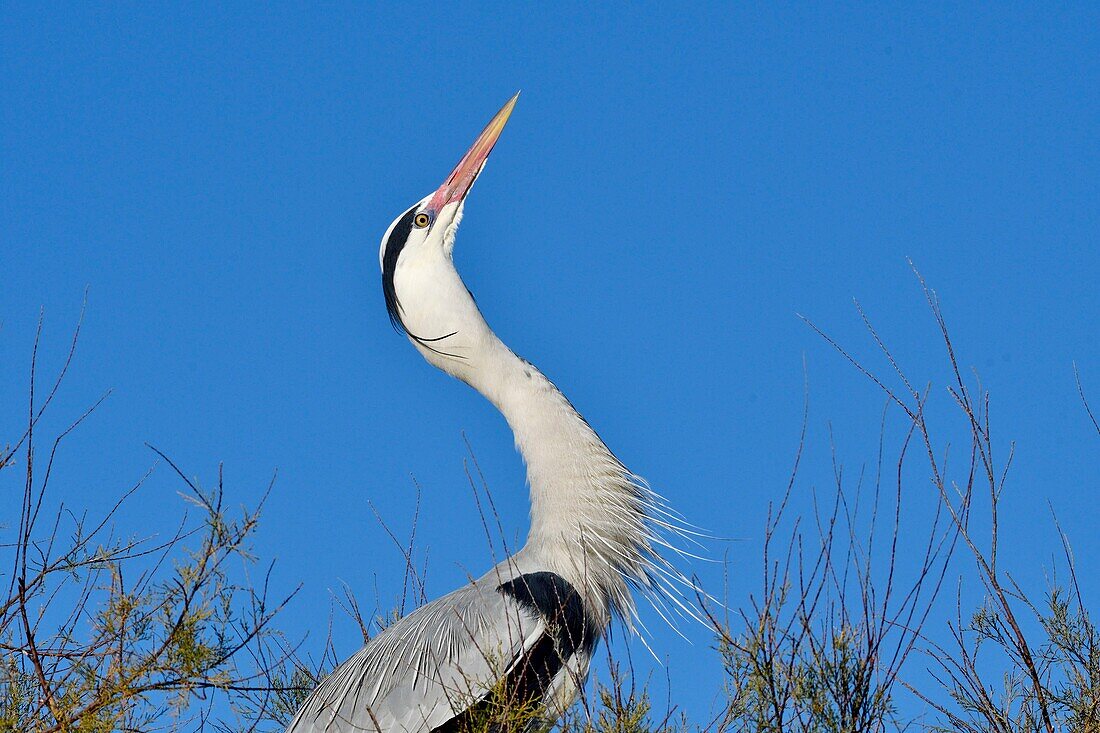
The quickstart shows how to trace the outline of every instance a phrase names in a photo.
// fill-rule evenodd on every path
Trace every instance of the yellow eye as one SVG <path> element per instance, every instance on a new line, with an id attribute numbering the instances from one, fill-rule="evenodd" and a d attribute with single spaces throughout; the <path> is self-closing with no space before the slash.
<path id="1" fill-rule="evenodd" d="M 414 223 L 416 227 L 421 228 L 427 227 L 431 221 L 430 217 L 425 213 L 418 213 L 414 218 Z"/>

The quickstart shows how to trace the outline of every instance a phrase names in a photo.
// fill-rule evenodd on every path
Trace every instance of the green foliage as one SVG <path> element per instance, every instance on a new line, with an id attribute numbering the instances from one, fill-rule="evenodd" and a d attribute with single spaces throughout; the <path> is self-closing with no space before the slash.
<path id="1" fill-rule="evenodd" d="M 287 726 L 304 703 L 313 689 L 323 681 L 324 676 L 304 666 L 300 662 L 285 665 L 289 668 L 289 675 L 285 669 L 272 671 L 268 678 L 268 689 L 263 691 L 266 695 L 260 704 L 242 707 L 242 711 L 247 713 L 245 718 L 257 720 L 268 720 L 275 724 L 279 730 Z"/>
<path id="2" fill-rule="evenodd" d="M 194 494 L 206 516 L 202 527 L 180 534 L 159 549 L 162 558 L 174 552 L 181 557 L 171 572 L 161 574 L 162 563 L 141 567 L 133 585 L 126 583 L 127 572 L 146 551 L 143 543 L 132 541 L 93 545 L 81 522 L 74 527 L 72 544 L 55 557 L 44 553 L 29 561 L 15 584 L 20 590 L 4 604 L 0 624 L 11 657 L 0 668 L 3 729 L 22 731 L 89 731 L 140 730 L 183 725 L 195 696 L 215 691 L 229 691 L 263 675 L 263 668 L 245 672 L 237 663 L 243 652 L 257 648 L 272 635 L 267 626 L 277 608 L 268 609 L 262 596 L 231 581 L 226 571 L 229 559 L 246 557 L 246 540 L 256 526 L 257 514 L 246 511 L 230 521 L 221 507 L 221 484 L 214 492 Z M 54 536 L 38 543 L 28 524 L 23 530 L 23 552 L 54 545 Z M 58 615 L 59 600 L 74 604 Z M 196 543 L 196 550 L 187 550 L 185 539 Z"/>
<path id="3" fill-rule="evenodd" d="M 688 730 L 688 724 L 682 719 L 673 720 L 673 711 L 669 710 L 660 720 L 654 720 L 652 700 L 647 686 L 637 687 L 632 671 L 624 673 L 619 665 L 611 661 L 608 681 L 595 683 L 595 695 L 582 696 L 582 701 L 565 715 L 559 725 L 559 733 L 674 733 Z"/>
<path id="4" fill-rule="evenodd" d="M 248 548 L 259 519 L 259 510 L 240 509 L 234 516 L 223 506 L 224 488 L 220 471 L 215 488 L 205 489 L 186 477 L 167 457 L 156 452 L 183 484 L 189 509 L 175 533 L 162 540 L 115 536 L 112 525 L 119 508 L 143 487 L 144 478 L 124 493 L 116 505 L 97 518 L 47 502 L 53 462 L 65 438 L 100 405 L 102 399 L 50 443 L 50 452 L 40 455 L 37 428 L 67 370 L 73 350 L 42 404 L 35 403 L 33 360 L 29 418 L 25 432 L 0 454 L 0 486 L 9 496 L 22 497 L 18 523 L 0 528 L 0 567 L 10 591 L 0 602 L 0 730 L 27 733 L 141 731 L 191 728 L 207 714 L 196 703 L 208 705 L 216 694 L 229 698 L 225 708 L 231 709 L 236 697 L 267 687 L 271 661 L 284 658 L 271 648 L 280 638 L 270 625 L 283 603 L 272 604 L 237 571 L 255 562 Z M 23 459 L 19 471 L 12 470 L 18 456 Z"/>
<path id="5" fill-rule="evenodd" d="M 1047 638 L 1040 651 L 1040 656 L 1053 673 L 1048 696 L 1069 731 L 1100 731 L 1100 632 L 1076 597 L 1055 586 L 1048 595 L 1047 612 L 1040 619 Z"/>
<path id="6" fill-rule="evenodd" d="M 1034 605 L 1024 594 L 1016 592 L 1013 597 L 1033 615 L 1033 631 L 1024 638 L 1028 653 L 1024 653 L 1007 614 L 991 601 L 974 612 L 967 626 L 955 626 L 957 648 L 953 652 L 940 648 L 936 658 L 954 708 L 935 700 L 931 704 L 941 712 L 949 725 L 936 726 L 936 730 L 981 733 L 988 731 L 1042 731 L 1050 729 L 1069 732 L 1092 733 L 1100 732 L 1100 633 L 1075 593 L 1055 584 L 1047 593 L 1042 606 Z M 1034 686 L 1032 670 L 1041 682 Z M 999 673 L 1000 685 L 990 683 Z"/>

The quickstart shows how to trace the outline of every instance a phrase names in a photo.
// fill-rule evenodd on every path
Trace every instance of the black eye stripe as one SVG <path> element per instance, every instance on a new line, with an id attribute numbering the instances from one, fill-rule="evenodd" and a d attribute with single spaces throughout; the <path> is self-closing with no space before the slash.
<path id="1" fill-rule="evenodd" d="M 404 247 L 413 228 L 417 206 L 413 206 L 401 218 L 394 227 L 387 241 L 383 261 L 382 283 L 385 302 L 388 314 L 392 325 L 400 333 L 407 332 L 400 318 L 400 305 L 397 298 L 394 283 L 394 273 L 400 252 Z"/>

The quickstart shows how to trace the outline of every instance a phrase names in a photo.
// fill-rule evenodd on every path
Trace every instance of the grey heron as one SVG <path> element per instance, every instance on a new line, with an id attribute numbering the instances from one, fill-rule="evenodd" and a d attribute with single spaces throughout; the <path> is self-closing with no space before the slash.
<path id="1" fill-rule="evenodd" d="M 594 650 L 616 616 L 635 629 L 634 588 L 651 599 L 662 615 L 668 600 L 686 610 L 678 588 L 688 584 L 660 549 L 676 549 L 667 538 L 683 528 L 661 498 L 621 463 L 557 387 L 534 366 L 511 351 L 488 326 L 452 262 L 452 249 L 466 198 L 512 112 L 518 93 L 496 114 L 440 187 L 402 213 L 387 229 L 380 248 L 383 293 L 389 317 L 429 363 L 475 388 L 505 416 L 526 465 L 531 504 L 529 536 L 521 549 L 466 586 L 424 605 L 384 630 L 326 677 L 303 704 L 287 731 L 294 733 L 464 731 L 495 706 L 537 707 L 548 720 L 564 712 L 584 686 Z"/>

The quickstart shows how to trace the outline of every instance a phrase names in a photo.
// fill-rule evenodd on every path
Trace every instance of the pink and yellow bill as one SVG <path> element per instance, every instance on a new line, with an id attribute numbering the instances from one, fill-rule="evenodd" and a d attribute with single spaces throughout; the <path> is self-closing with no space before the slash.
<path id="1" fill-rule="evenodd" d="M 447 178 L 443 184 L 433 195 L 428 205 L 430 211 L 437 212 L 450 203 L 463 200 L 479 175 L 488 157 L 510 116 L 519 96 L 518 91 L 498 112 L 487 125 Z"/>

